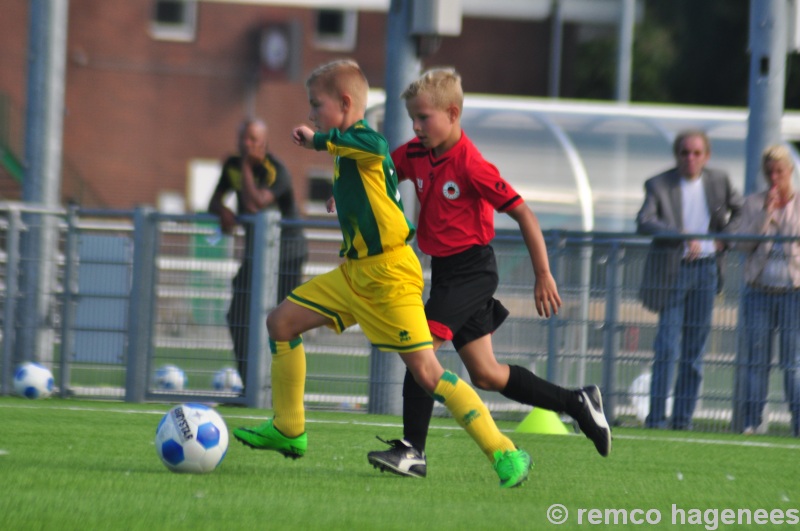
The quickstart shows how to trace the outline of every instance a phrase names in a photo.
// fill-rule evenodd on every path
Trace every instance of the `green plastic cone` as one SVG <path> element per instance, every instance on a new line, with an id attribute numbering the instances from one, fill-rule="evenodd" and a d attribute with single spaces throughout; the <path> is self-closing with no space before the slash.
<path id="1" fill-rule="evenodd" d="M 515 431 L 522 433 L 555 434 L 569 434 L 570 432 L 555 412 L 549 410 L 538 408 L 533 408 L 526 418 L 519 424 Z"/>

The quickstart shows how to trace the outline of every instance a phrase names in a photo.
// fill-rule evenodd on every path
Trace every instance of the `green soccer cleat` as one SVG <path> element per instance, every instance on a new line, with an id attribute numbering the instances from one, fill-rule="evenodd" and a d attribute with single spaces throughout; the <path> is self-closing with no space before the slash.
<path id="1" fill-rule="evenodd" d="M 500 488 L 511 488 L 519 486 L 527 479 L 529 471 L 533 465 L 530 455 L 522 449 L 508 450 L 504 452 L 498 450 L 494 452 L 494 462 L 493 467 L 500 479 Z"/>
<path id="2" fill-rule="evenodd" d="M 293 438 L 285 437 L 273 424 L 273 418 L 255 428 L 247 428 L 241 427 L 233 430 L 234 437 L 245 445 L 255 449 L 264 450 L 273 450 L 278 452 L 288 458 L 296 459 L 301 457 L 306 453 L 307 447 L 307 434 L 304 433 L 297 437 Z"/>

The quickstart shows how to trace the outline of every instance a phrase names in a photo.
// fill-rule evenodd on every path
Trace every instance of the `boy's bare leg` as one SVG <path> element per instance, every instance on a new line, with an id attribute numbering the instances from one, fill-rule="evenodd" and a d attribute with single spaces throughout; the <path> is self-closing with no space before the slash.
<path id="1" fill-rule="evenodd" d="M 275 450 L 287 457 L 296 458 L 304 456 L 307 446 L 303 398 L 306 373 L 306 359 L 301 334 L 306 331 L 328 323 L 328 319 L 320 314 L 298 305 L 286 299 L 268 316 L 267 325 L 270 337 L 270 350 L 272 357 L 271 371 L 274 417 L 259 426 L 248 428 L 238 428 L 233 431 L 234 437 L 244 444 L 256 449 Z"/>
<path id="2" fill-rule="evenodd" d="M 462 426 L 478 445 L 493 465 L 500 478 L 500 487 L 513 487 L 519 485 L 527 478 L 531 463 L 530 456 L 525 452 L 516 448 L 511 440 L 499 431 L 488 409 L 477 394 L 474 389 L 452 372 L 443 369 L 432 348 L 410 353 L 402 353 L 401 357 L 414 378 L 420 386 L 448 409 L 458 423 Z M 376 466 L 383 469 L 392 469 L 392 463 L 372 462 Z"/>

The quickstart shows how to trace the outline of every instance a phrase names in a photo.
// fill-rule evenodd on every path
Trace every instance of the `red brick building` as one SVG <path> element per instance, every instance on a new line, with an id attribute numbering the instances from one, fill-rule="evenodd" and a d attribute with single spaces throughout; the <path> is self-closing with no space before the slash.
<path id="1" fill-rule="evenodd" d="M 175 3 L 161 0 L 70 0 L 66 55 L 67 59 L 61 198 L 92 207 L 129 208 L 139 204 L 156 205 L 164 192 L 187 198 L 190 167 L 196 161 L 218 161 L 235 148 L 235 133 L 240 120 L 251 113 L 266 119 L 270 126 L 272 151 L 287 164 L 297 183 L 297 194 L 302 208 L 308 196 L 307 176 L 330 169 L 329 157 L 292 146 L 289 129 L 305 121 L 308 111 L 304 79 L 317 64 L 341 57 L 352 57 L 361 64 L 373 87 L 381 88 L 385 80 L 387 14 L 381 10 L 342 12 L 249 3 L 204 1 L 193 3 L 187 25 L 172 25 Z M 438 50 L 423 59 L 423 66 L 453 65 L 462 73 L 466 91 L 539 96 L 546 95 L 550 30 L 548 21 L 475 18 L 465 14 L 460 37 L 444 37 Z M 0 24 L 0 149 L 22 161 L 27 73 L 28 0 L 4 0 Z M 259 52 L 263 31 L 276 25 L 295 37 L 289 54 L 297 54 L 293 70 L 268 73 Z M 0 180 L 10 180 L 8 167 L 0 170 Z M 7 185 L 0 189 L 0 195 L 13 196 Z M 185 13 L 176 17 L 179 22 L 187 22 Z"/>

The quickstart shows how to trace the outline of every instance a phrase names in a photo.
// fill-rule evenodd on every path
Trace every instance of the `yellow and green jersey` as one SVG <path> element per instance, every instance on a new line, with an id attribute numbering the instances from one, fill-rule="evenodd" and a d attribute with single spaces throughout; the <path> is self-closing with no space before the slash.
<path id="1" fill-rule="evenodd" d="M 327 133 L 316 132 L 314 138 L 315 150 L 326 150 L 334 156 L 333 192 L 337 214 L 343 237 L 340 255 L 355 259 L 376 255 L 393 250 L 406 244 L 414 235 L 415 227 L 405 217 L 398 187 L 396 171 L 390 156 L 386 139 L 361 120 L 343 132 L 333 128 Z"/>

